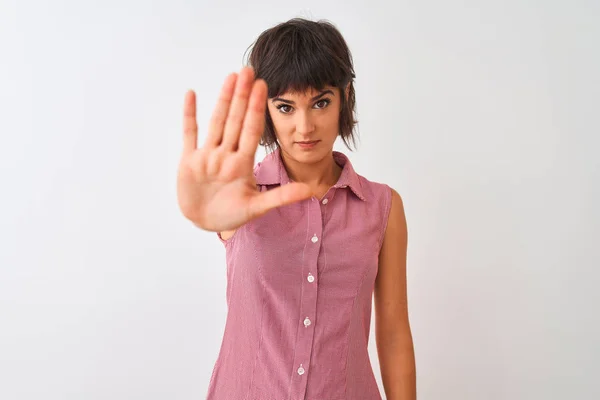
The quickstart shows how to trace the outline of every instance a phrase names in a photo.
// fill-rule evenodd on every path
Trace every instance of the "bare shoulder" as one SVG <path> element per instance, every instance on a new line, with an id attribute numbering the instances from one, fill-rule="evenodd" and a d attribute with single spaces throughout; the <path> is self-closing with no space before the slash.
<path id="1" fill-rule="evenodd" d="M 390 187 L 392 193 L 391 208 L 390 213 L 394 213 L 398 214 L 399 213 L 404 214 L 404 207 L 403 200 L 401 196 L 395 189 Z"/>
<path id="2" fill-rule="evenodd" d="M 391 200 L 391 205 L 386 229 L 382 246 L 387 247 L 391 242 L 393 247 L 397 246 L 401 243 L 405 244 L 407 240 L 407 226 L 403 198 L 395 189 L 391 188 L 392 197 Z"/>
<path id="3" fill-rule="evenodd" d="M 381 249 L 379 255 L 379 262 L 375 293 L 376 302 L 380 321 L 382 316 L 396 316 L 398 312 L 398 306 L 406 304 L 406 271 L 407 249 L 407 228 L 402 197 L 392 188 L 392 192 L 391 207 Z M 387 320 L 395 320 L 395 317 L 384 319 Z"/>

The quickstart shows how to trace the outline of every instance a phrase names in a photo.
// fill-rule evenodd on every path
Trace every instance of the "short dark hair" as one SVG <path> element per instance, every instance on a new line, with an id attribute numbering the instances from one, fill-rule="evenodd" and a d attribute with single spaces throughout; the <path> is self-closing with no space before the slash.
<path id="1" fill-rule="evenodd" d="M 322 91 L 325 86 L 338 87 L 341 100 L 339 122 L 339 134 L 350 151 L 350 142 L 356 147 L 355 125 L 359 121 L 355 120 L 355 93 L 353 81 L 355 76 L 351 53 L 341 33 L 331 22 L 325 20 L 313 21 L 302 18 L 294 18 L 277 25 L 261 33 L 254 43 L 250 46 L 252 48 L 246 64 L 253 67 L 256 78 L 264 79 L 268 86 L 268 97 L 273 98 L 287 92 L 302 93 L 311 88 Z M 277 147 L 277 140 L 273 124 L 267 108 L 265 116 L 265 128 L 260 143 L 271 151 Z M 348 98 L 345 95 L 345 88 L 349 84 Z"/>

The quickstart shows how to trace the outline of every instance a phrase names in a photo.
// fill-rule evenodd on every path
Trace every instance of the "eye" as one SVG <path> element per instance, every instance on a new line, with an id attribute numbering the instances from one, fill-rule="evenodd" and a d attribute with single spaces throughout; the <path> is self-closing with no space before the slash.
<path id="1" fill-rule="evenodd" d="M 287 104 L 281 104 L 275 107 L 283 114 L 290 114 L 292 111 L 293 107 Z M 319 109 L 323 109 L 327 107 L 331 102 L 331 100 L 327 98 L 324 98 L 315 103 L 315 106 L 321 104 L 321 106 L 315 108 Z"/>
<path id="2" fill-rule="evenodd" d="M 290 113 L 291 111 L 292 110 L 288 111 L 282 110 L 286 107 L 292 108 L 290 107 L 292 106 L 285 104 L 281 104 L 277 106 L 277 108 L 281 113 L 286 114 Z"/>
<path id="3" fill-rule="evenodd" d="M 319 109 L 323 109 L 327 107 L 330 104 L 331 100 L 327 98 L 326 98 L 319 100 L 316 104 L 324 103 L 325 104 L 321 107 L 319 107 Z"/>

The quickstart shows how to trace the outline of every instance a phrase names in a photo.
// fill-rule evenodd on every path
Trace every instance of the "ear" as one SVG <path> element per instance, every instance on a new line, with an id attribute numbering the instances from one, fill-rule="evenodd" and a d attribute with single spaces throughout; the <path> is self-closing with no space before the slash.
<path id="1" fill-rule="evenodd" d="M 351 82 L 349 82 L 346 87 L 345 90 L 345 98 L 348 99 L 350 86 L 351 84 Z"/>

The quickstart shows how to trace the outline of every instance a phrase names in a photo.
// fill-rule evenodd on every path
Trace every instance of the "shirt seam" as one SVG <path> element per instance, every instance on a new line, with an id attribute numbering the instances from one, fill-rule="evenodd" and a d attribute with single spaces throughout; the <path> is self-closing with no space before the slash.
<path id="1" fill-rule="evenodd" d="M 265 282 L 263 276 L 263 271 L 262 266 L 257 257 L 256 250 L 253 251 L 253 252 L 257 266 L 258 266 L 261 285 L 261 292 L 260 325 L 260 333 L 258 347 L 255 357 L 254 364 L 252 370 L 252 374 L 249 385 L 247 397 L 251 395 L 253 389 L 254 379 L 260 353 L 262 347 L 263 337 L 263 329 L 264 313 L 265 315 L 264 309 L 266 301 L 265 290 Z"/>
<path id="2" fill-rule="evenodd" d="M 358 295 L 366 277 L 369 271 L 369 268 L 366 268 L 360 281 L 357 289 L 354 295 L 353 303 L 351 308 L 350 321 L 348 329 L 348 333 L 346 341 L 347 345 L 346 358 L 346 364 L 344 370 L 345 383 L 344 388 L 344 399 L 347 395 L 348 379 L 347 372 L 349 356 L 350 342 L 350 336 L 352 332 L 351 325 L 353 320 L 352 319 L 354 315 L 354 309 L 357 303 Z"/>

